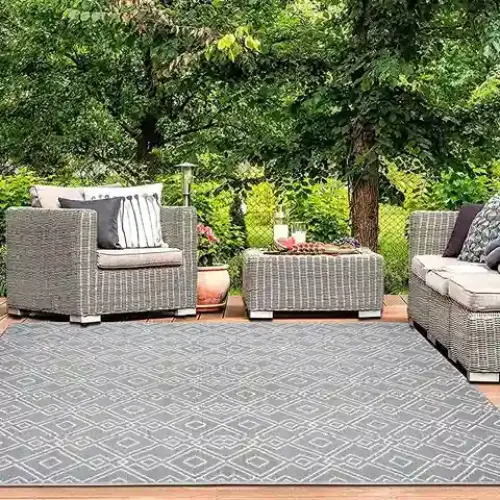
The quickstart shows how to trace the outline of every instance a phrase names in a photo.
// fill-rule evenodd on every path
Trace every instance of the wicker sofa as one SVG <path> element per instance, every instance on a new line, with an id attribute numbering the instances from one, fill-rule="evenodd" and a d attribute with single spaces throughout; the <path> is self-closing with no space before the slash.
<path id="1" fill-rule="evenodd" d="M 163 235 L 169 246 L 178 249 L 153 249 L 155 252 L 132 255 L 122 254 L 110 259 L 109 252 L 101 254 L 97 247 L 97 212 L 90 210 L 23 208 L 12 208 L 7 211 L 6 218 L 8 307 L 10 314 L 21 315 L 36 312 L 65 315 L 70 317 L 70 321 L 83 324 L 99 322 L 102 315 L 106 315 L 155 311 L 173 311 L 178 315 L 192 315 L 196 313 L 197 248 L 196 215 L 194 208 L 182 207 L 162 207 L 161 212 L 161 222 Z"/>
<path id="2" fill-rule="evenodd" d="M 410 216 L 409 225 L 410 263 L 411 268 L 409 287 L 409 319 L 425 330 L 430 341 L 434 344 L 438 344 L 446 350 L 450 359 L 464 367 L 471 382 L 500 382 L 500 274 L 487 268 L 484 264 L 463 262 L 453 258 L 444 258 L 442 255 L 454 226 L 458 212 L 442 212 L 415 212 Z"/>

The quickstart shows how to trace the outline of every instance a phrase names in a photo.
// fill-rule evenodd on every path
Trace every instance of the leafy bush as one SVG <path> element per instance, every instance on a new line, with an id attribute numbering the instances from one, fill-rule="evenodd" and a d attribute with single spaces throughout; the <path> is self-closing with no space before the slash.
<path id="1" fill-rule="evenodd" d="M 248 237 L 248 246 L 254 248 L 267 248 L 271 246 L 273 242 L 273 236 L 274 214 L 277 206 L 275 194 L 272 185 L 267 182 L 262 182 L 251 187 L 246 199 L 247 211 L 245 219 Z"/>
<path id="2" fill-rule="evenodd" d="M 429 203 L 428 208 L 433 209 L 447 209 L 454 210 L 466 203 L 484 203 L 494 193 L 495 189 L 491 174 L 488 170 L 471 166 L 470 171 L 458 171 L 450 169 L 442 173 L 438 181 L 433 184 L 429 191 Z"/>
<path id="3" fill-rule="evenodd" d="M 379 211 L 379 225 L 380 229 L 379 240 L 379 253 L 384 256 L 385 264 L 385 292 L 388 294 L 398 294 L 406 292 L 408 284 L 408 243 L 406 235 L 407 222 L 408 218 L 408 211 L 401 207 L 390 205 L 381 205 Z"/>
<path id="4" fill-rule="evenodd" d="M 308 179 L 289 182 L 284 185 L 286 189 L 283 194 L 286 208 L 289 213 L 290 222 L 305 222 L 307 225 L 308 239 L 312 241 L 330 242 L 349 234 L 349 210 L 348 193 L 345 184 L 337 179 L 331 178 L 319 183 L 313 183 Z"/>
<path id="5" fill-rule="evenodd" d="M 423 173 L 424 169 L 423 166 L 418 159 L 407 160 L 402 158 L 396 158 L 393 162 L 383 158 L 385 167 L 384 172 L 387 179 L 403 196 L 403 206 L 407 211 L 416 210 L 425 208 L 428 201 L 427 184 L 427 179 Z"/>
<path id="6" fill-rule="evenodd" d="M 182 187 L 182 178 L 180 174 L 175 174 L 171 175 L 167 175 L 159 176 L 155 178 L 154 182 L 163 184 L 162 199 L 162 205 L 167 206 L 178 206 L 183 204 Z"/>
<path id="7" fill-rule="evenodd" d="M 5 246 L 0 246 L 0 297 L 2 296 L 6 296 L 7 289 L 6 288 L 6 248 Z"/>
<path id="8" fill-rule="evenodd" d="M 28 169 L 20 169 L 18 173 L 0 178 L 0 245 L 5 243 L 5 212 L 9 207 L 22 206 L 29 206 L 31 202 L 29 190 L 33 184 L 41 183 L 41 179 Z"/>
<path id="9" fill-rule="evenodd" d="M 192 203 L 196 207 L 198 216 L 198 221 L 211 227 L 220 243 L 215 261 L 219 263 L 223 263 L 228 262 L 231 258 L 242 250 L 245 243 L 240 228 L 234 226 L 231 217 L 231 207 L 234 200 L 234 194 L 229 190 L 219 190 L 219 184 L 215 181 L 208 181 L 194 184 L 192 185 Z"/>
<path id="10" fill-rule="evenodd" d="M 306 219 L 308 222 L 308 239 L 313 241 L 332 242 L 349 234 L 349 206 L 347 189 L 343 183 L 336 179 L 328 179 L 325 182 L 314 184 L 306 205 Z"/>
<path id="11" fill-rule="evenodd" d="M 242 273 L 243 261 L 242 254 L 238 254 L 233 257 L 229 260 L 229 271 L 231 286 L 231 294 L 240 294 L 242 289 Z"/>

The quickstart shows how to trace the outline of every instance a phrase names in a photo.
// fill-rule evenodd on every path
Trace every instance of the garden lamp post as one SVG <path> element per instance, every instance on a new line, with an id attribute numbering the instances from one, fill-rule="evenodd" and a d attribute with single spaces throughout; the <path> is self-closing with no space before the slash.
<path id="1" fill-rule="evenodd" d="M 193 177 L 193 171 L 196 165 L 188 162 L 184 162 L 176 166 L 181 170 L 183 181 L 183 202 L 184 206 L 190 206 L 191 192 L 191 184 Z"/>

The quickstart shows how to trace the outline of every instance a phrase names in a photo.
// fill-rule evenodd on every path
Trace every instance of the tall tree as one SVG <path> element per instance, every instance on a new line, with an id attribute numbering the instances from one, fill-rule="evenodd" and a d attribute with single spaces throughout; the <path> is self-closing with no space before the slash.
<path id="1" fill-rule="evenodd" d="M 383 157 L 417 156 L 427 168 L 460 167 L 467 161 L 484 162 L 495 157 L 500 141 L 497 107 L 500 37 L 498 8 L 492 0 L 213 0 L 13 0 L 0 3 L 0 162 L 33 165 L 42 173 L 82 165 L 110 166 L 133 175 L 151 176 L 178 161 L 208 153 L 218 157 L 223 168 L 209 169 L 208 175 L 221 177 L 243 160 L 265 165 L 266 174 L 272 178 L 342 175 L 350 185 L 353 234 L 366 246 L 377 247 L 379 184 Z"/>

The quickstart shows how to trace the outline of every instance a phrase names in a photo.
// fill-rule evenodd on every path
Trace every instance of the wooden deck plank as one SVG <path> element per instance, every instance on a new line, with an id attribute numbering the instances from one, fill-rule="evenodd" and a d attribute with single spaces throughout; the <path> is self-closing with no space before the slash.
<path id="1" fill-rule="evenodd" d="M 0 499 L 60 500 L 84 499 L 102 500 L 106 499 L 135 500 L 157 499 L 182 500 L 284 500 L 409 500 L 496 500 L 500 497 L 500 486 L 417 486 L 413 487 L 381 486 L 287 486 L 279 487 L 265 486 L 243 487 L 234 486 L 206 487 L 115 487 L 14 487 L 0 488 Z"/>
<path id="2" fill-rule="evenodd" d="M 24 323 L 24 322 L 28 319 L 24 317 L 18 318 L 20 317 L 4 316 L 0 321 L 0 337 L 6 331 L 9 326 L 16 324 Z"/>
<path id="3" fill-rule="evenodd" d="M 384 305 L 387 306 L 393 306 L 404 305 L 406 304 L 402 298 L 401 296 L 395 295 L 385 295 L 384 298 Z"/>
<path id="4" fill-rule="evenodd" d="M 197 313 L 197 316 L 179 318 L 172 315 L 163 315 L 157 313 L 146 315 L 131 315 L 124 320 L 143 321 L 151 323 L 187 322 L 200 321 L 249 321 L 245 308 L 242 297 L 238 296 L 230 296 L 225 310 L 213 313 L 205 312 Z M 302 321 L 349 322 L 358 321 L 356 314 L 341 314 L 299 313 L 297 314 L 280 314 L 276 315 L 276 321 Z M 384 300 L 383 321 L 400 322 L 407 322 L 407 308 L 406 304 L 402 298 L 398 296 L 385 296 Z M 1 323 L 5 329 L 8 322 L 4 321 L 9 318 L 4 317 L 0 314 Z M 113 321 L 122 321 L 119 316 L 109 318 Z M 0 303 L 6 303 L 4 298 L 0 298 Z"/>
<path id="5" fill-rule="evenodd" d="M 395 305 L 384 307 L 382 318 L 383 321 L 394 322 L 407 322 L 408 320 L 407 305 L 405 304 L 403 305 Z"/>
<path id="6" fill-rule="evenodd" d="M 224 315 L 224 320 L 248 320 L 242 296 L 229 296 L 228 299 L 227 304 Z"/>
<path id="7" fill-rule="evenodd" d="M 149 314 L 147 320 L 148 323 L 170 323 L 174 321 L 176 319 L 173 313 L 169 312 L 164 314 L 160 313 Z"/>
<path id="8" fill-rule="evenodd" d="M 200 320 L 200 313 L 197 312 L 195 316 L 175 317 L 173 318 L 173 322 L 178 323 L 195 322 Z"/>
<path id="9" fill-rule="evenodd" d="M 7 313 L 7 299 L 4 297 L 0 297 L 0 319 L 2 319 Z"/>
<path id="10" fill-rule="evenodd" d="M 225 309 L 227 308 L 221 308 L 220 310 L 216 311 L 208 312 L 210 311 L 202 311 L 199 315 L 199 321 L 221 321 L 224 319 Z"/>

